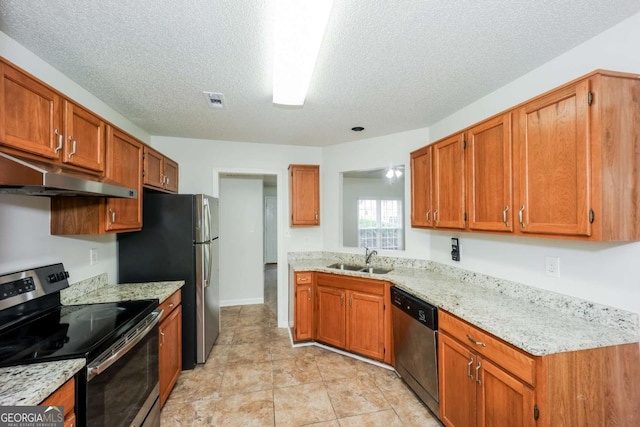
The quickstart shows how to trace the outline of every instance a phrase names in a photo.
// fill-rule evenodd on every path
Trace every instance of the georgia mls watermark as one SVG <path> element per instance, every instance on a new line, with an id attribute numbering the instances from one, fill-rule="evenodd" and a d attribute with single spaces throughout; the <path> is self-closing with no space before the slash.
<path id="1" fill-rule="evenodd" d="M 64 427 L 64 410 L 63 406 L 0 406 L 0 427 Z"/>

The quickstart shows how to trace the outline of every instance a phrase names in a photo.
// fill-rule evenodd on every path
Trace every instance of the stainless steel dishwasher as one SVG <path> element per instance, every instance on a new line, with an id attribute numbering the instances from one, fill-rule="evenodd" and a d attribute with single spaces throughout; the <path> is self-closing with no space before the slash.
<path id="1" fill-rule="evenodd" d="M 391 287 L 393 327 L 393 334 L 395 357 L 395 369 L 405 382 L 436 416 L 439 416 L 439 407 L 437 361 L 437 307 L 425 302 L 396 287 Z"/>

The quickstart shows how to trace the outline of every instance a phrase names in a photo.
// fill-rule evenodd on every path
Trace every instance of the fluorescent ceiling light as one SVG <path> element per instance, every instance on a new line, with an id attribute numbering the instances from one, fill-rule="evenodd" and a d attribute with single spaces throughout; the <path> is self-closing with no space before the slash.
<path id="1" fill-rule="evenodd" d="M 334 0 L 276 0 L 275 36 L 275 47 L 273 93 L 273 104 L 303 106 L 313 72 L 332 6 Z"/>

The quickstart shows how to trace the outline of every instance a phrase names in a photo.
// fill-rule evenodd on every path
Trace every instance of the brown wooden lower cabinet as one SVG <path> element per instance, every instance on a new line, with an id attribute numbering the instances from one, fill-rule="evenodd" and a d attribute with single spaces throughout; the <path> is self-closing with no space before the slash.
<path id="1" fill-rule="evenodd" d="M 390 284 L 385 281 L 325 273 L 320 273 L 298 272 L 295 276 L 296 283 L 295 322 L 296 340 L 307 340 L 311 339 L 373 359 L 388 363 L 392 363 L 391 340 L 391 329 L 390 302 Z M 309 318 L 308 295 L 309 287 L 299 281 L 305 274 L 315 278 L 311 287 L 312 317 Z M 312 322 L 311 332 L 305 332 L 310 318 Z"/>
<path id="2" fill-rule="evenodd" d="M 560 353 L 543 356 L 532 356 L 454 316 L 441 310 L 439 314 L 439 332 L 438 355 L 440 399 L 440 419 L 447 426 L 514 426 L 635 426 L 640 425 L 640 356 L 639 343 Z"/>
<path id="3" fill-rule="evenodd" d="M 41 403 L 40 406 L 63 406 L 64 414 L 64 427 L 72 427 L 76 426 L 75 407 L 75 382 L 74 378 L 71 378 Z"/>
<path id="4" fill-rule="evenodd" d="M 313 320 L 313 273 L 309 272 L 304 272 L 300 273 L 295 273 L 295 294 L 294 317 L 295 321 L 294 336 L 295 341 L 306 341 L 314 339 Z"/>
<path id="5" fill-rule="evenodd" d="M 160 305 L 160 309 L 164 310 L 163 317 L 159 326 L 159 373 L 160 403 L 161 407 L 164 405 L 180 375 L 182 368 L 182 318 L 181 291 L 178 290 Z"/>

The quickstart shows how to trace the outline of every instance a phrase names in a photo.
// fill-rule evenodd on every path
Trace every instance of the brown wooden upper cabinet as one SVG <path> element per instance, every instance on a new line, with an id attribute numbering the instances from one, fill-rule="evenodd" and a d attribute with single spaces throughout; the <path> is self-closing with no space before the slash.
<path id="1" fill-rule="evenodd" d="M 458 134 L 444 139 L 415 151 L 411 153 L 411 167 L 412 227 L 431 228 L 465 229 L 465 163 L 463 134 Z"/>
<path id="2" fill-rule="evenodd" d="M 290 181 L 290 226 L 314 226 L 320 224 L 319 181 L 319 165 L 289 165 Z"/>
<path id="3" fill-rule="evenodd" d="M 67 169 L 83 171 L 102 177 L 105 166 L 105 122 L 92 113 L 60 95 L 56 91 L 24 72 L 4 62 L 0 62 L 1 77 L 0 84 L 0 143 L 5 151 L 34 160 L 58 164 Z"/>
<path id="4" fill-rule="evenodd" d="M 640 75 L 598 70 L 537 97 L 465 130 L 467 174 L 465 184 L 459 187 L 456 175 L 459 169 L 454 149 L 459 133 L 431 145 L 433 154 L 431 179 L 433 199 L 431 205 L 433 221 L 436 227 L 459 228 L 476 231 L 505 232 L 526 236 L 565 238 L 600 241 L 640 241 L 640 205 L 637 201 L 640 190 L 640 101 Z M 418 158 L 426 152 L 422 148 L 412 153 L 412 168 L 422 168 L 423 172 L 412 170 L 412 226 L 427 227 L 432 224 L 421 221 L 428 216 L 421 187 L 429 184 L 413 182 L 423 176 L 425 167 Z M 459 198 L 463 198 L 466 190 L 468 220 L 465 226 L 456 216 L 444 216 L 460 211 L 457 205 Z"/>
<path id="5" fill-rule="evenodd" d="M 166 192 L 174 193 L 178 193 L 178 175 L 179 171 L 177 163 L 152 148 L 145 146 L 144 149 L 144 186 L 150 188 Z"/>
<path id="6" fill-rule="evenodd" d="M 106 231 L 131 231 L 140 230 L 142 226 L 142 166 L 143 146 L 141 142 L 119 130 L 109 126 L 107 133 L 107 167 L 105 180 L 117 184 L 136 189 L 139 196 L 135 199 L 106 198 Z"/>
<path id="7" fill-rule="evenodd" d="M 432 181 L 431 177 L 432 171 L 432 146 L 427 146 L 411 153 L 411 219 L 413 227 L 432 227 Z"/>
<path id="8" fill-rule="evenodd" d="M 465 171 L 464 138 L 463 134 L 458 134 L 437 142 L 433 146 L 433 199 L 432 203 L 433 211 L 433 221 L 436 228 L 446 228 L 465 229 Z"/>
<path id="9" fill-rule="evenodd" d="M 106 159 L 106 172 L 103 181 L 135 189 L 138 193 L 138 199 L 128 199 L 97 197 L 54 197 L 51 202 L 51 235 L 62 235 L 99 234 L 115 232 L 125 232 L 141 230 L 142 224 L 142 162 L 143 144 L 129 135 L 111 126 L 107 126 Z"/>
<path id="10" fill-rule="evenodd" d="M 513 231 L 512 168 L 511 113 L 506 113 L 483 122 L 468 130 L 465 134 L 467 145 L 466 149 L 468 173 L 467 184 L 469 219 L 469 229 L 473 230 L 494 231 Z"/>

